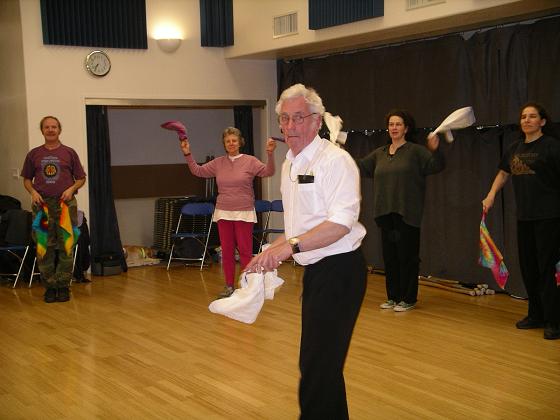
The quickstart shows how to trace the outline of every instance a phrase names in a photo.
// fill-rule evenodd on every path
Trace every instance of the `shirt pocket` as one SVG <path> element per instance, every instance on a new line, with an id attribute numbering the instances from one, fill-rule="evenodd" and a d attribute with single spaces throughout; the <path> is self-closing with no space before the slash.
<path id="1" fill-rule="evenodd" d="M 298 206 L 300 214 L 305 215 L 313 215 L 317 213 L 318 209 L 318 205 L 317 188 L 315 183 L 311 183 L 307 184 L 298 184 L 297 188 Z"/>

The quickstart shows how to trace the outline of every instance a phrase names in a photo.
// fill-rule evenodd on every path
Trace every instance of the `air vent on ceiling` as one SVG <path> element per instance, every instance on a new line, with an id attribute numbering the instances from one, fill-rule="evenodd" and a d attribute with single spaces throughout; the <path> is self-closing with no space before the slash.
<path id="1" fill-rule="evenodd" d="M 423 7 L 442 3 L 445 3 L 446 0 L 407 0 L 407 2 L 406 9 L 409 10 Z"/>
<path id="2" fill-rule="evenodd" d="M 273 38 L 276 38 L 290 35 L 297 34 L 297 12 L 293 12 L 285 15 L 277 16 L 273 18 Z"/>

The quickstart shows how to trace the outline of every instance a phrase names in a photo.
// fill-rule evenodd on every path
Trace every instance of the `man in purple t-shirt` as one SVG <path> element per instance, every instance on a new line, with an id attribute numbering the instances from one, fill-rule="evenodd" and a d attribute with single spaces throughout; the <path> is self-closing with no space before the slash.
<path id="1" fill-rule="evenodd" d="M 64 230 L 61 224 L 61 214 L 63 207 L 67 206 L 70 219 L 73 227 L 77 225 L 77 203 L 74 196 L 80 187 L 84 186 L 86 175 L 77 154 L 73 149 L 62 144 L 59 138 L 61 130 L 61 125 L 58 119 L 52 116 L 47 116 L 40 121 L 40 128 L 45 140 L 44 145 L 34 148 L 27 154 L 21 174 L 24 179 L 24 186 L 31 196 L 33 208 L 33 221 L 39 216 L 41 222 L 36 228 L 46 232 L 46 241 L 39 239 L 34 225 L 34 239 L 41 242 L 41 249 L 45 249 L 44 255 L 40 257 L 38 252 L 38 266 L 41 273 L 42 282 L 46 290 L 44 299 L 47 303 L 68 301 L 70 297 L 69 285 L 72 276 L 73 246 L 69 253 L 65 246 Z"/>

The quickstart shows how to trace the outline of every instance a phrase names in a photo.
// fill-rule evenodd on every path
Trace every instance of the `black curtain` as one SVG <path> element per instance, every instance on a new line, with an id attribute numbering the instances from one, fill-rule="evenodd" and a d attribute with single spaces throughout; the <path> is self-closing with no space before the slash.
<path id="1" fill-rule="evenodd" d="M 200 16 L 201 38 L 201 46 L 206 47 L 224 47 L 234 45 L 233 12 L 233 5 L 232 0 L 200 0 Z"/>
<path id="2" fill-rule="evenodd" d="M 107 255 L 115 256 L 120 260 L 123 271 L 127 271 L 127 267 L 120 236 L 112 189 L 111 172 L 110 140 L 106 106 L 88 105 L 86 109 L 88 153 L 88 168 L 90 212 L 90 224 L 91 256 L 93 262 L 100 261 Z M 95 272 L 98 264 L 92 264 L 92 273 L 97 276 L 102 272 Z"/>
<path id="3" fill-rule="evenodd" d="M 118 48 L 147 49 L 146 9 L 145 0 L 126 0 L 110 1 L 88 0 L 41 0 L 41 13 L 44 44 L 99 47 Z"/>
<path id="4" fill-rule="evenodd" d="M 419 128 L 418 141 L 423 142 L 430 128 L 436 127 L 451 111 L 464 106 L 473 106 L 477 120 L 476 127 L 455 131 L 455 141 L 451 144 L 441 141 L 441 147 L 447 161 L 447 167 L 442 173 L 428 177 L 421 241 L 421 273 L 473 283 L 485 282 L 498 289 L 489 270 L 477 265 L 479 253 L 478 239 L 481 214 L 481 201 L 487 193 L 497 172 L 497 165 L 506 147 L 521 136 L 517 126 L 520 106 L 529 99 L 544 103 L 553 120 L 560 120 L 560 86 L 557 82 L 557 70 L 560 63 L 560 17 L 552 17 L 529 24 L 517 25 L 478 32 L 468 39 L 458 35 L 350 53 L 277 63 L 279 92 L 292 84 L 300 82 L 317 89 L 328 111 L 343 118 L 345 130 L 349 131 L 346 148 L 354 158 L 359 158 L 388 141 L 384 128 L 384 115 L 390 108 L 406 108 L 413 114 Z M 487 225 L 494 240 L 504 256 L 510 275 L 506 289 L 511 295 L 526 296 L 518 264 L 516 234 L 516 213 L 512 185 L 508 182 L 487 218 Z M 369 230 L 363 244 L 369 264 L 383 268 L 379 234 L 372 215 L 372 180 L 362 178 L 362 221 Z"/>
<path id="5" fill-rule="evenodd" d="M 234 121 L 235 127 L 240 130 L 245 140 L 245 144 L 241 150 L 241 153 L 252 155 L 254 155 L 253 125 L 253 119 L 252 106 L 241 105 L 233 107 L 234 115 Z"/>
<path id="6" fill-rule="evenodd" d="M 318 58 L 277 62 L 279 92 L 298 82 L 314 87 L 320 94 L 329 112 L 343 116 L 345 128 L 358 130 L 384 127 L 384 114 L 391 108 L 406 108 L 413 114 L 419 127 L 436 127 L 452 110 L 469 105 L 474 107 L 478 125 L 500 125 L 517 123 L 519 108 L 527 100 L 537 100 L 545 105 L 554 120 L 560 120 L 560 86 L 557 75 L 560 64 L 560 17 L 553 17 L 530 24 L 518 25 L 476 33 L 468 40 L 457 34 L 436 39 Z"/>

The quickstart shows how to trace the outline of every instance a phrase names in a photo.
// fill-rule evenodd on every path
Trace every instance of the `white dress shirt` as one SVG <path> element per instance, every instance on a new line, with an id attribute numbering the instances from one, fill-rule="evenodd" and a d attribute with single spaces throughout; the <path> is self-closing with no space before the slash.
<path id="1" fill-rule="evenodd" d="M 300 265 L 312 264 L 327 256 L 349 252 L 357 249 L 366 233 L 364 226 L 358 222 L 361 200 L 359 171 L 354 160 L 347 152 L 328 141 L 317 137 L 296 156 L 289 150 L 282 167 L 281 190 L 284 209 L 284 226 L 286 238 L 290 238 L 304 233 L 325 221 L 346 226 L 350 231 L 337 241 L 323 248 L 297 253 L 292 256 Z"/>

